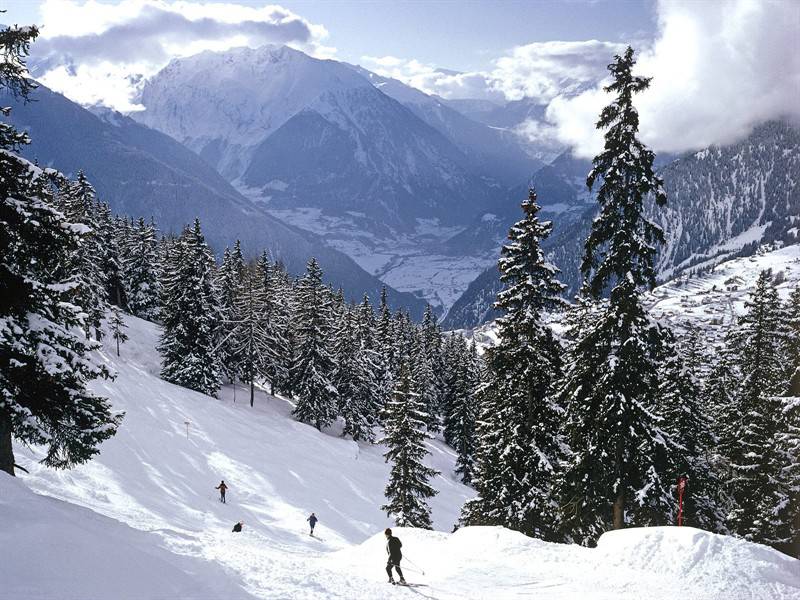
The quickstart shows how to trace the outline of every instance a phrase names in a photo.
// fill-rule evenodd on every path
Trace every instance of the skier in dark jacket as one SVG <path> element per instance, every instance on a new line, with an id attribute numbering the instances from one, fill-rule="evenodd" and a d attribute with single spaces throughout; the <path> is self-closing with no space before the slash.
<path id="1" fill-rule="evenodd" d="M 233 527 L 232 532 L 237 532 L 237 533 L 242 531 L 243 523 L 243 521 L 238 521 Z"/>
<path id="2" fill-rule="evenodd" d="M 385 533 L 387 540 L 387 552 L 389 556 L 386 569 L 389 579 L 389 583 L 395 583 L 392 573 L 392 566 L 395 569 L 399 577 L 399 583 L 404 584 L 406 583 L 400 565 L 402 558 L 402 554 L 401 550 L 402 544 L 398 538 L 393 536 L 390 528 L 386 528 Z"/>
<path id="3" fill-rule="evenodd" d="M 225 483 L 223 479 L 220 484 L 214 489 L 216 489 L 220 491 L 220 502 L 225 503 L 226 503 L 226 499 L 225 497 L 228 486 Z"/>
<path id="4" fill-rule="evenodd" d="M 315 526 L 318 520 L 318 519 L 312 511 L 311 516 L 307 518 L 307 520 L 310 525 L 310 535 L 314 536 L 313 535 Z"/>

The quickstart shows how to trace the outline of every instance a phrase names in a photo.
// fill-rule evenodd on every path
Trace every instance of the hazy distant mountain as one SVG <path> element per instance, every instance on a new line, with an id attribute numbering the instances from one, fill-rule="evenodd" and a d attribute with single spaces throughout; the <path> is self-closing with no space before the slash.
<path id="1" fill-rule="evenodd" d="M 33 94 L 34 102 L 22 105 L 9 97 L 4 98 L 4 105 L 12 106 L 10 120 L 18 127 L 29 131 L 34 142 L 21 152 L 31 159 L 73 175 L 83 168 L 102 199 L 107 200 L 115 212 L 132 216 L 154 217 L 162 230 L 176 232 L 197 216 L 201 219 L 208 240 L 216 252 L 240 238 L 248 253 L 256 254 L 266 247 L 294 273 L 302 272 L 309 257 L 316 255 L 326 272 L 326 280 L 343 287 L 354 299 L 367 291 L 374 300 L 378 298 L 381 282 L 366 272 L 344 254 L 328 247 L 315 236 L 287 226 L 247 200 L 202 159 L 168 136 L 148 128 L 116 112 L 104 111 L 98 116 L 41 85 Z M 424 304 L 412 295 L 392 293 L 396 303 L 420 312 Z"/>
<path id="2" fill-rule="evenodd" d="M 424 93 L 395 79 L 381 76 L 360 67 L 354 67 L 381 91 L 411 109 L 418 117 L 450 139 L 468 158 L 470 167 L 482 176 L 497 180 L 503 185 L 514 185 L 528 176 L 543 164 L 540 160 L 530 155 L 527 150 L 525 141 L 518 135 L 507 129 L 492 127 L 480 121 L 470 118 L 460 111 L 450 106 L 448 101 Z"/>

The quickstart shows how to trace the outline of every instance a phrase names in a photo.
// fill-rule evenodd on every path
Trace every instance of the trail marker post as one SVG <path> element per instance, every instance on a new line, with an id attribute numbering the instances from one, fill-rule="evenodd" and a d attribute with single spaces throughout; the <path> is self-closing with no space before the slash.
<path id="1" fill-rule="evenodd" d="M 186 420 L 184 423 L 186 427 L 186 429 L 187 441 L 189 438 L 189 431 L 190 421 Z"/>
<path id="2" fill-rule="evenodd" d="M 677 522 L 678 526 L 682 526 L 683 522 L 683 503 L 684 495 L 686 487 L 687 479 L 683 476 L 678 477 L 678 483 L 677 487 L 679 499 L 679 509 L 677 518 Z"/>

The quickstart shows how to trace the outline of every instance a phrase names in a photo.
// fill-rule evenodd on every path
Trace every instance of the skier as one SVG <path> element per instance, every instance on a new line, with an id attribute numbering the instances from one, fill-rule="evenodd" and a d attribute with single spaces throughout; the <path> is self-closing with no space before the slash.
<path id="1" fill-rule="evenodd" d="M 225 497 L 228 486 L 225 483 L 223 479 L 220 484 L 214 489 L 216 489 L 220 491 L 220 502 L 225 503 L 226 503 L 226 499 Z"/>
<path id="2" fill-rule="evenodd" d="M 310 516 L 307 520 L 309 522 L 310 526 L 310 535 L 313 536 L 314 530 L 314 528 L 318 520 L 318 519 L 313 512 L 312 512 Z"/>
<path id="3" fill-rule="evenodd" d="M 405 585 L 406 583 L 400 565 L 402 558 L 402 554 L 401 550 L 402 544 L 398 538 L 393 536 L 390 528 L 386 528 L 385 533 L 387 540 L 387 552 L 389 556 L 386 569 L 389 579 L 389 583 L 396 584 L 392 574 L 392 567 L 394 567 L 400 578 L 398 583 Z"/>
<path id="4" fill-rule="evenodd" d="M 232 532 L 236 532 L 238 533 L 242 531 L 243 523 L 243 521 L 238 521 L 233 527 Z"/>

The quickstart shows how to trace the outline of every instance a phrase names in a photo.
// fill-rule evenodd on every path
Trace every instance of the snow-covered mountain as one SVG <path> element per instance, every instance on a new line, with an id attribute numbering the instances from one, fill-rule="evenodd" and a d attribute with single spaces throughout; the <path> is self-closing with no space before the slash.
<path id="1" fill-rule="evenodd" d="M 146 109 L 132 117 L 177 139 L 212 164 L 247 197 L 287 223 L 324 238 L 328 244 L 353 258 L 361 267 L 398 289 L 416 294 L 443 311 L 492 260 L 486 244 L 456 248 L 444 243 L 504 200 L 509 187 L 526 179 L 541 163 L 529 153 L 517 134 L 469 119 L 439 100 L 392 79 L 380 77 L 359 67 L 331 60 L 318 60 L 291 48 L 267 46 L 257 49 L 237 49 L 222 53 L 207 52 L 173 62 L 145 84 L 140 100 Z"/>
<path id="2" fill-rule="evenodd" d="M 133 116 L 142 122 L 174 137 L 208 160 L 224 177 L 258 193 L 270 208 L 314 207 L 336 216 L 356 212 L 396 228 L 413 229 L 417 218 L 434 218 L 457 223 L 484 207 L 490 199 L 487 185 L 467 168 L 467 158 L 450 140 L 391 97 L 387 96 L 349 65 L 330 60 L 320 60 L 283 46 L 266 46 L 258 49 L 240 48 L 221 53 L 208 52 L 174 61 L 144 85 L 140 101 L 147 109 Z"/>
<path id="3" fill-rule="evenodd" d="M 658 267 L 663 279 L 690 270 L 697 265 L 708 265 L 741 252 L 749 253 L 760 244 L 775 241 L 793 243 L 800 240 L 800 126 L 782 122 L 770 122 L 756 128 L 750 136 L 738 143 L 726 146 L 714 146 L 674 161 L 662 170 L 669 201 L 665 208 L 651 211 L 654 218 L 667 233 L 667 243 L 659 254 Z"/>
<path id="4" fill-rule="evenodd" d="M 42 85 L 33 94 L 33 102 L 24 104 L 11 97 L 4 98 L 4 104 L 13 107 L 8 120 L 31 135 L 32 144 L 22 148 L 22 155 L 43 165 L 52 166 L 73 176 L 82 169 L 96 188 L 101 199 L 107 201 L 115 212 L 134 217 L 154 218 L 163 232 L 179 232 L 185 224 L 199 216 L 203 224 L 207 239 L 217 253 L 240 238 L 246 253 L 256 255 L 266 248 L 283 261 L 291 272 L 302 273 L 309 257 L 315 256 L 323 266 L 328 281 L 345 289 L 352 298 L 359 299 L 366 291 L 374 301 L 378 300 L 382 282 L 365 271 L 346 255 L 329 246 L 313 233 L 302 231 L 287 225 L 244 197 L 201 158 L 170 137 L 115 112 L 107 110 L 94 114 Z M 414 314 L 421 314 L 425 304 L 412 295 L 389 291 L 395 305 L 408 307 Z"/>
<path id="5" fill-rule="evenodd" d="M 102 445 L 94 461 L 65 472 L 42 468 L 39 449 L 16 445 L 17 460 L 31 472 L 14 479 L 0 472 L 0 576 L 4 581 L 2 597 L 11 600 L 91 599 L 150 600 L 246 599 L 321 600 L 364 598 L 389 599 L 420 595 L 441 600 L 523 599 L 535 595 L 553 600 L 665 600 L 674 598 L 676 588 L 689 600 L 711 600 L 746 597 L 756 600 L 789 600 L 800 595 L 799 562 L 768 547 L 687 527 L 659 527 L 611 532 L 601 537 L 597 548 L 548 543 L 497 527 L 468 527 L 448 534 L 464 500 L 473 493 L 453 476 L 454 452 L 439 441 L 429 442 L 429 464 L 443 472 L 431 482 L 440 492 L 432 501 L 435 531 L 395 528 L 403 542 L 405 576 L 415 587 L 395 587 L 385 584 L 385 540 L 381 530 L 391 523 L 380 510 L 388 471 L 381 445 L 360 444 L 339 437 L 339 427 L 323 432 L 292 420 L 289 401 L 258 391 L 255 408 L 235 399 L 235 389 L 225 386 L 219 400 L 163 382 L 158 376 L 157 326 L 128 316 L 130 338 L 118 359 L 112 341 L 107 339 L 99 357 L 119 374 L 114 381 L 94 381 L 91 387 L 109 397 L 114 409 L 127 412 L 118 434 Z M 214 487 L 223 477 L 229 486 L 226 505 L 219 502 Z M 309 536 L 305 519 L 313 510 L 320 519 L 313 537 Z M 245 521 L 242 533 L 230 532 L 236 521 Z"/>
<path id="6" fill-rule="evenodd" d="M 478 173 L 490 181 L 494 180 L 502 185 L 513 186 L 526 178 L 543 164 L 530 149 L 524 138 L 509 128 L 490 126 L 482 122 L 472 119 L 453 108 L 443 99 L 426 94 L 395 79 L 378 75 L 360 67 L 354 68 L 381 91 L 412 110 L 416 116 L 444 135 L 464 153 L 473 172 Z"/>
<path id="7" fill-rule="evenodd" d="M 668 243 L 660 250 L 657 266 L 660 280 L 664 281 L 683 273 L 706 268 L 733 256 L 750 254 L 761 244 L 776 241 L 793 244 L 800 238 L 800 128 L 788 122 L 770 122 L 758 127 L 745 140 L 728 146 L 716 146 L 678 158 L 667 156 L 660 158 L 660 172 L 664 179 L 669 202 L 665 208 L 649 210 L 650 215 L 665 231 Z M 568 284 L 570 293 L 576 292 L 581 280 L 579 266 L 583 249 L 596 209 L 582 182 L 581 172 L 588 173 L 589 162 L 561 157 L 550 166 L 540 170 L 532 179 L 545 210 L 549 198 L 560 200 L 573 210 L 566 216 L 554 217 L 554 232 L 544 245 L 552 261 L 562 270 L 561 279 Z M 493 319 L 496 315 L 490 307 L 500 287 L 497 269 L 491 266 L 453 305 L 447 316 L 446 325 L 450 328 L 472 327 L 481 322 L 476 319 Z M 519 211 L 506 210 L 496 228 L 498 233 L 507 229 L 518 217 Z"/>

